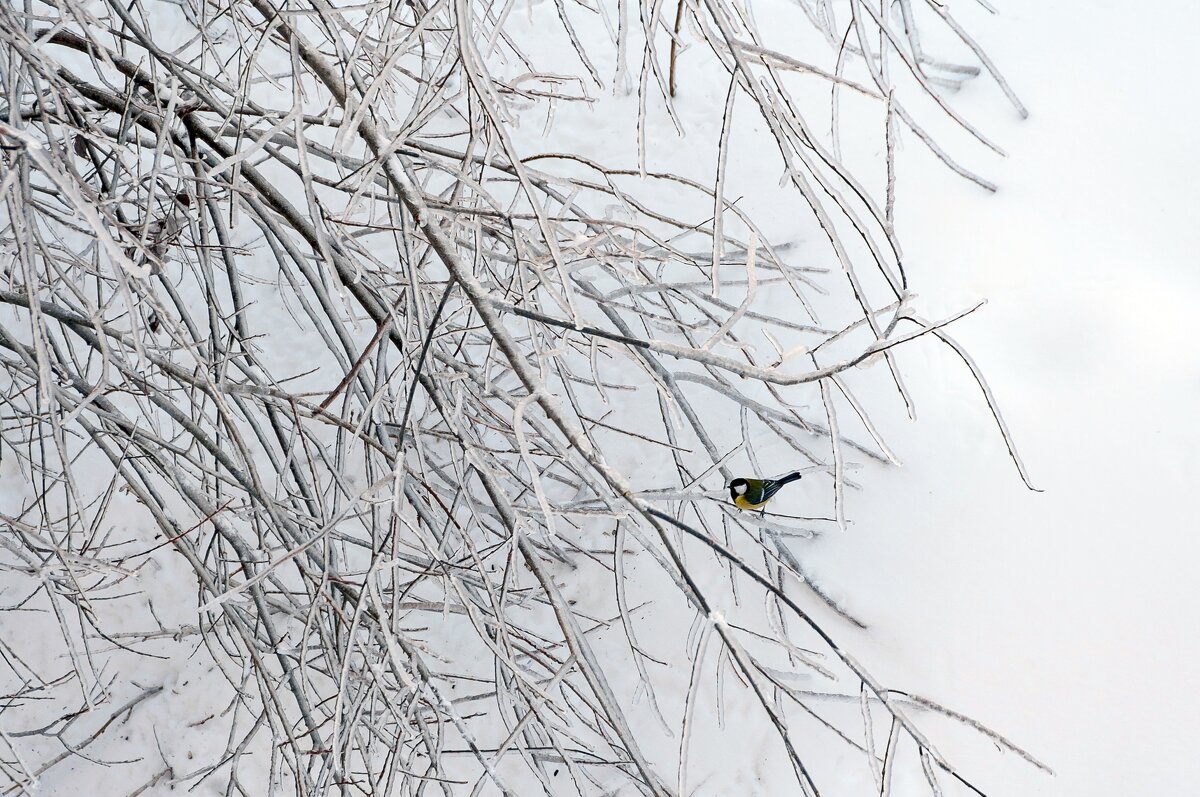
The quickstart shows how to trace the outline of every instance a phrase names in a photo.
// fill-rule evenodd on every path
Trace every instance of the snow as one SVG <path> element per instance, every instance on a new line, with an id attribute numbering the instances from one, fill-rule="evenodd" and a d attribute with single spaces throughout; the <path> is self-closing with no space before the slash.
<path id="1" fill-rule="evenodd" d="M 873 417 L 904 466 L 866 465 L 853 474 L 867 489 L 846 492 L 848 529 L 789 544 L 818 584 L 871 626 L 859 632 L 821 607 L 814 611 L 880 680 L 974 717 L 1021 745 L 1057 771 L 1052 778 L 947 721 L 923 713 L 919 719 L 945 754 L 990 795 L 1186 794 L 1200 776 L 1200 763 L 1191 751 L 1200 704 L 1186 681 L 1197 659 L 1200 602 L 1195 585 L 1194 484 L 1200 475 L 1199 360 L 1192 350 L 1192 311 L 1200 297 L 1200 235 L 1191 194 L 1200 177 L 1191 51 L 1200 12 L 1181 2 L 1159 3 L 1151 13 L 1132 4 L 1005 0 L 994 17 L 966 2 L 954 10 L 1003 70 L 1032 115 L 1022 122 L 986 78 L 969 82 L 952 98 L 956 106 L 1009 152 L 1005 160 L 968 148 L 967 164 L 1000 187 L 992 195 L 948 172 L 911 136 L 901 138 L 897 223 L 922 315 L 943 318 L 986 298 L 989 304 L 948 331 L 970 351 L 988 378 L 1039 493 L 1023 487 L 977 388 L 959 358 L 932 340 L 909 343 L 898 355 L 919 415 L 911 422 L 895 399 L 872 408 Z M 165 761 L 179 774 L 220 754 L 228 727 L 209 719 L 231 699 L 208 654 L 194 639 L 155 646 L 169 661 L 126 660 L 110 711 L 151 684 L 163 683 L 172 700 L 149 700 L 132 713 L 126 738 L 103 745 L 107 758 L 148 757 L 137 775 L 74 761 L 50 772 L 40 793 L 127 793 L 153 778 Z M 766 721 L 748 722 L 731 699 L 719 732 L 712 657 L 696 697 L 687 781 L 698 795 L 794 795 L 795 780 Z M 686 164 L 702 151 L 704 179 L 712 180 L 726 84 L 709 80 L 682 54 L 680 116 L 689 136 L 678 141 L 661 113 L 647 142 L 650 167 Z M 612 164 L 636 164 L 635 97 L 601 97 L 594 112 L 560 107 L 552 134 L 555 146 L 593 153 Z M 641 611 L 648 648 L 684 663 L 663 679 L 664 710 L 673 725 L 685 700 L 689 674 L 684 647 L 713 632 L 709 624 L 687 629 L 688 614 L 670 603 Z M 754 143 L 764 130 L 756 117 L 735 127 L 728 191 L 786 230 L 789 214 L 760 189 L 778 183 L 777 166 Z M 139 579 L 167 626 L 195 623 L 195 584 L 178 557 L 155 556 Z M 60 638 L 39 639 L 28 617 L 0 617 L 2 636 L 62 671 Z M 680 740 L 660 733 L 644 701 L 629 714 L 647 727 L 648 749 L 659 761 L 672 761 Z M 631 607 L 649 599 L 665 580 L 651 562 L 631 561 Z M 779 498 L 792 511 L 829 496 L 808 479 Z M 571 582 L 565 573 L 564 595 L 582 600 L 612 583 Z M 654 473 L 646 453 L 630 451 L 625 472 Z M 895 793 L 921 793 L 920 773 L 904 770 Z M 833 778 L 851 757 L 843 749 L 818 765 Z M 847 774 L 833 795 L 862 793 L 863 781 Z M 618 629 L 597 634 L 601 647 L 624 644 Z M 121 631 L 154 627 L 146 616 L 132 614 Z M 542 134 L 539 120 L 525 126 L 530 141 Z M 849 135 L 842 144 L 850 151 L 868 139 Z M 21 478 L 0 463 L 6 487 Z M 133 499 L 117 497 L 116 508 L 134 512 Z M 859 114 L 852 97 L 843 97 L 845 115 Z M 846 379 L 871 380 L 878 366 Z M 714 607 L 713 625 L 733 615 Z"/>

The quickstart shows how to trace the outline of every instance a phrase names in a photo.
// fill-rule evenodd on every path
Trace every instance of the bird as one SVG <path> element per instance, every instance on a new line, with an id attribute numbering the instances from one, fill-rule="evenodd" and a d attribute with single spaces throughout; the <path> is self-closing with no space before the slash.
<path id="1" fill-rule="evenodd" d="M 782 487 L 791 482 L 799 480 L 803 475 L 799 470 L 778 478 L 772 479 L 744 478 L 734 478 L 728 485 L 733 503 L 739 508 L 745 510 L 762 510 L 769 501 Z"/>

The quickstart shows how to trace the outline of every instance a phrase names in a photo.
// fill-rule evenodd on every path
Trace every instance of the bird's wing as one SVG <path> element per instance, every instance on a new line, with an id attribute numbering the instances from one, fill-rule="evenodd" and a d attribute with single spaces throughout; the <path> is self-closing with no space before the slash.
<path id="1" fill-rule="evenodd" d="M 763 483 L 761 500 L 760 498 L 760 503 L 768 500 L 774 496 L 784 485 L 779 481 L 767 479 Z"/>

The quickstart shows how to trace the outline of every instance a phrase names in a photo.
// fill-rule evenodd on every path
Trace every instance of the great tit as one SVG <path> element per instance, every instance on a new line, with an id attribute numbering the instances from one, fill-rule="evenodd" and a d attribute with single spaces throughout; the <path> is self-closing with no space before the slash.
<path id="1" fill-rule="evenodd" d="M 797 471 L 776 479 L 736 478 L 729 483 L 729 488 L 732 500 L 737 507 L 747 510 L 755 510 L 762 509 L 777 492 L 786 484 L 798 480 L 802 477 L 801 472 Z"/>

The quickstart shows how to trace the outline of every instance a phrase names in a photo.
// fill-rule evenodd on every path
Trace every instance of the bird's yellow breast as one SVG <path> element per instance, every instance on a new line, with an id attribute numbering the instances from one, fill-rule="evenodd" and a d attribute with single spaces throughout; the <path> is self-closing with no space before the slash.
<path id="1" fill-rule="evenodd" d="M 736 506 L 740 508 L 749 510 L 758 509 L 765 505 L 768 501 L 764 501 L 756 504 L 749 501 L 744 496 L 740 495 L 733 499 Z"/>

